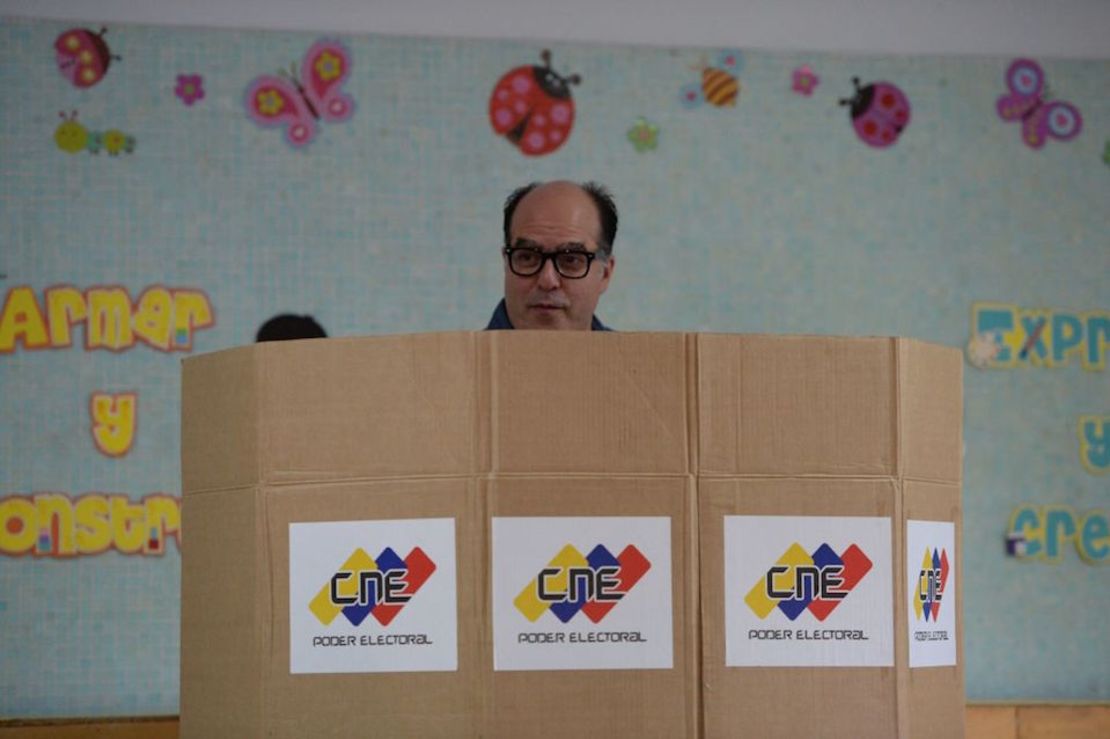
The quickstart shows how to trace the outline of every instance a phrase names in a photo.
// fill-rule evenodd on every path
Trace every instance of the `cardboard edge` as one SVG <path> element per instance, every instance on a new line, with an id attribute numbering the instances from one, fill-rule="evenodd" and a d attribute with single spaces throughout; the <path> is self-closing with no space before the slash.
<path id="1" fill-rule="evenodd" d="M 687 485 L 686 531 L 690 534 L 686 543 L 687 551 L 686 591 L 684 595 L 685 615 L 687 622 L 685 638 L 688 645 L 686 671 L 688 676 L 686 701 L 687 713 L 687 737 L 704 737 L 704 720 L 702 708 L 703 653 L 702 642 L 702 611 L 700 571 L 701 566 L 700 521 L 700 511 L 697 479 L 695 475 L 689 475 Z"/>
<path id="2" fill-rule="evenodd" d="M 902 478 L 958 485 L 962 487 L 965 449 L 964 442 L 964 361 L 962 351 L 953 347 L 906 337 L 895 338 L 896 346 L 896 382 L 898 386 L 898 436 L 899 444 L 898 475 Z M 915 451 L 905 449 L 904 439 L 915 419 L 907 417 L 915 405 L 908 402 L 908 395 L 915 387 L 908 382 L 909 374 L 915 371 L 918 363 L 931 362 L 943 364 L 954 376 L 955 406 L 958 414 L 953 427 L 955 438 L 956 459 L 953 474 L 947 475 L 934 470 L 930 473 L 921 473 L 916 458 L 907 459 L 905 455 Z"/>
<path id="3" fill-rule="evenodd" d="M 686 406 L 687 472 L 696 477 L 700 470 L 699 457 L 700 431 L 699 425 L 700 411 L 699 399 L 700 379 L 700 369 L 698 361 L 699 351 L 699 339 L 698 334 L 688 333 L 685 337 L 684 347 L 686 355 L 686 375 L 685 380 L 687 392 Z"/>
<path id="4" fill-rule="evenodd" d="M 906 580 L 906 569 L 905 552 L 907 532 L 905 490 L 904 481 L 900 474 L 892 480 L 894 495 L 894 509 L 891 525 L 892 564 L 894 577 L 892 610 L 895 657 L 894 661 L 895 677 L 895 722 L 899 737 L 910 737 L 910 676 L 908 664 L 909 648 L 908 631 L 908 616 L 905 609 L 909 586 Z M 901 462 L 901 428 L 897 432 L 899 455 L 896 465 Z M 900 413 L 896 411 L 896 418 L 901 418 Z"/>
<path id="5" fill-rule="evenodd" d="M 238 697 L 237 708 L 243 709 L 220 719 L 220 725 L 225 732 L 238 725 L 244 728 L 265 726 L 264 688 L 261 680 L 246 679 L 240 682 L 219 672 L 217 663 L 222 655 L 210 656 L 218 646 L 203 638 L 207 629 L 226 631 L 226 613 L 210 613 L 201 606 L 203 614 L 198 618 L 181 618 L 179 677 L 181 688 L 181 731 L 184 738 L 209 736 L 213 728 L 204 722 L 213 720 L 210 706 L 190 708 L 189 701 L 199 685 L 201 693 L 215 689 Z M 231 627 L 240 638 L 230 638 L 231 651 L 246 650 L 245 667 L 241 671 L 247 675 L 264 675 L 264 656 L 260 648 L 257 631 L 259 613 L 257 565 L 250 558 L 259 556 L 254 530 L 236 538 L 239 548 L 236 571 L 248 581 L 235 590 L 239 611 L 245 613 L 236 630 L 234 621 Z M 195 607 L 191 601 L 204 594 L 195 594 L 195 582 L 209 582 L 214 565 L 208 562 L 198 562 L 190 554 L 189 537 L 182 540 L 182 590 L 181 609 L 183 614 Z M 231 515 L 232 523 L 247 529 L 258 526 L 258 486 L 253 485 L 216 492 L 212 495 L 236 496 L 242 508 Z M 200 495 L 182 499 L 183 526 L 197 515 L 197 506 L 205 507 L 216 505 L 211 495 Z M 227 555 L 227 549 L 208 545 L 202 549 L 210 557 L 218 552 L 220 560 Z M 226 522 L 229 517 L 226 506 L 220 505 L 219 519 Z M 194 730 L 194 714 L 200 722 Z M 200 512 L 201 517 L 212 514 Z"/>
<path id="6" fill-rule="evenodd" d="M 948 522 L 954 523 L 956 578 L 956 664 L 952 666 L 922 667 L 910 668 L 908 657 L 908 614 L 905 610 L 905 600 L 901 605 L 901 612 L 907 623 L 902 629 L 902 635 L 907 641 L 905 669 L 912 685 L 912 674 L 921 671 L 943 671 L 954 670 L 961 692 L 961 705 L 966 704 L 966 654 L 964 650 L 964 582 L 966 575 L 963 566 L 964 559 L 962 485 L 952 482 L 908 480 L 905 487 L 906 509 L 903 526 L 907 526 L 909 520 Z M 961 711 L 958 719 L 964 736 L 968 724 L 966 712 Z M 910 718 L 914 719 L 913 694 L 908 694 Z M 907 736 L 922 734 L 912 722 Z M 937 503 L 941 493 L 951 493 L 946 502 Z M 935 489 L 932 494 L 927 491 L 931 488 Z M 906 565 L 903 563 L 903 578 Z"/>
<path id="7" fill-rule="evenodd" d="M 261 481 L 261 463 L 258 443 L 260 423 L 258 412 L 261 404 L 258 383 L 258 354 L 260 347 L 250 346 L 229 349 L 183 359 L 179 402 L 182 409 L 193 409 L 188 415 L 182 413 L 179 424 L 180 436 L 179 459 L 183 497 L 196 493 L 249 486 Z M 217 471 L 209 476 L 197 476 L 191 471 L 196 468 L 231 467 L 230 458 L 237 455 L 249 459 L 253 474 L 238 476 Z M 192 398 L 205 396 L 203 407 L 215 408 L 217 412 L 198 417 Z M 198 464 L 210 455 L 215 458 L 216 463 Z M 222 429 L 223 433 L 212 433 L 212 427 Z"/>

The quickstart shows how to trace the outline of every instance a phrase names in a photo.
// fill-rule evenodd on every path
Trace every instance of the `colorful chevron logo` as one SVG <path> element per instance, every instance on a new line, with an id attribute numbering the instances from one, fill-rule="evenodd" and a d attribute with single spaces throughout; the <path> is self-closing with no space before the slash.
<path id="1" fill-rule="evenodd" d="M 514 605 L 529 621 L 534 622 L 549 610 L 564 624 L 581 612 L 593 623 L 599 623 L 651 568 L 651 564 L 635 546 L 629 544 L 616 557 L 605 546 L 598 544 L 585 556 L 571 544 L 567 544 L 549 562 L 520 592 L 514 600 Z"/>
<path id="2" fill-rule="evenodd" d="M 918 621 L 936 621 L 939 613 L 948 578 L 950 568 L 947 553 L 944 549 L 935 549 L 931 551 L 926 548 L 922 562 L 916 589 L 916 596 L 913 601 L 914 612 Z"/>
<path id="3" fill-rule="evenodd" d="M 319 621 L 327 627 L 341 612 L 351 624 L 357 627 L 371 614 L 383 626 L 387 626 L 416 594 L 436 569 L 436 565 L 420 547 L 414 547 L 403 561 L 392 548 L 387 547 L 375 558 L 371 558 L 361 547 L 356 549 L 309 603 L 309 608 Z"/>
<path id="4" fill-rule="evenodd" d="M 856 544 L 852 544 L 839 555 L 826 543 L 822 543 L 811 555 L 796 541 L 786 551 L 751 588 L 743 600 L 760 619 L 765 619 L 777 608 L 792 622 L 807 610 L 819 621 L 824 621 L 872 568 L 872 562 Z"/>

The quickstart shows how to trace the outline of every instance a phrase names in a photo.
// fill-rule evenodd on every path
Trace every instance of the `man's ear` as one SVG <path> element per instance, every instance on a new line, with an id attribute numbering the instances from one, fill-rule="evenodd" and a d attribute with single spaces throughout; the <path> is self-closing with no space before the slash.
<path id="1" fill-rule="evenodd" d="M 615 269 L 615 257 L 610 255 L 603 263 L 602 286 L 601 292 L 603 293 L 606 289 Z"/>

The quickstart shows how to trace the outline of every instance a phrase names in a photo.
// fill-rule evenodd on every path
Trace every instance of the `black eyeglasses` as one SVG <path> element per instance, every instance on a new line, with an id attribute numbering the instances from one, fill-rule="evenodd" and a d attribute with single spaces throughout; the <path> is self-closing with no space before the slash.
<path id="1" fill-rule="evenodd" d="M 571 249 L 549 252 L 545 252 L 537 248 L 529 247 L 514 247 L 510 246 L 503 249 L 511 271 L 518 276 L 526 277 L 538 274 L 550 258 L 556 270 L 563 277 L 569 279 L 580 279 L 586 276 L 594 259 L 598 257 L 597 253 L 583 250 Z"/>

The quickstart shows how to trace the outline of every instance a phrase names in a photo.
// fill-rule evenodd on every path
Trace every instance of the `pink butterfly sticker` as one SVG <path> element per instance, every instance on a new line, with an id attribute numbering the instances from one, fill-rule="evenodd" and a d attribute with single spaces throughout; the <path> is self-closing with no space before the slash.
<path id="1" fill-rule="evenodd" d="M 277 75 L 260 75 L 247 86 L 244 100 L 249 117 L 261 127 L 285 127 L 284 136 L 287 143 L 294 148 L 302 148 L 312 142 L 318 131 L 317 121 L 340 122 L 350 119 L 355 109 L 354 100 L 340 89 L 351 71 L 351 56 L 339 41 L 323 39 L 316 42 L 307 52 L 302 62 L 298 79 L 295 68 Z"/>
<path id="2" fill-rule="evenodd" d="M 1031 148 L 1040 149 L 1049 136 L 1061 141 L 1068 141 L 1076 137 L 1082 129 L 1082 118 L 1077 108 L 1068 102 L 1047 100 L 1047 96 L 1042 94 L 1045 88 L 1043 71 L 1037 62 L 1029 59 L 1017 59 L 1009 67 L 1006 74 L 1006 81 L 1010 93 L 999 98 L 997 102 L 998 115 L 1005 121 L 1022 121 L 1022 141 Z"/>

